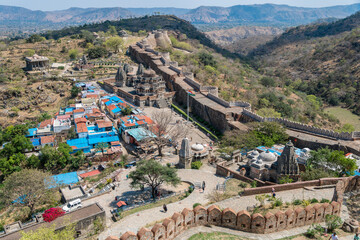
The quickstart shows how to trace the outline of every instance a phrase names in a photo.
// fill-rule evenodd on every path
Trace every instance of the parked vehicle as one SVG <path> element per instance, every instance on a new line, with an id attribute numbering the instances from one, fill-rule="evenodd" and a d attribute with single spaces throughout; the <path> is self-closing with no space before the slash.
<path id="1" fill-rule="evenodd" d="M 63 207 L 63 210 L 66 212 L 74 211 L 72 210 L 78 209 L 82 207 L 81 199 L 77 199 L 72 201 L 71 201 L 66 205 Z"/>

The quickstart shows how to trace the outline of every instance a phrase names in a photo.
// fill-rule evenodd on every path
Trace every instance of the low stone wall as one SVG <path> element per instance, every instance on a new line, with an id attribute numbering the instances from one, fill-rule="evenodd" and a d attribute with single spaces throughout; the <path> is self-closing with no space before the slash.
<path id="1" fill-rule="evenodd" d="M 315 223 L 320 223 L 324 221 L 327 214 L 336 215 L 340 215 L 341 204 L 337 202 L 319 204 L 311 206 L 304 207 L 299 207 L 293 210 L 289 209 L 285 212 L 279 211 L 274 214 L 269 212 L 265 216 L 259 213 L 251 214 L 244 210 L 237 213 L 230 208 L 227 208 L 221 211 L 219 207 L 214 205 L 206 209 L 202 206 L 198 206 L 193 210 L 185 208 L 181 213 L 174 213 L 171 218 L 167 218 L 161 223 L 156 224 L 151 230 L 143 228 L 137 233 L 127 232 L 121 236 L 120 240 L 144 240 L 173 239 L 182 232 L 187 230 L 193 227 L 205 225 L 214 225 L 232 229 L 260 234 L 266 234 L 278 231 L 282 231 Z M 107 239 L 115 240 L 120 238 L 114 237 L 108 237 Z"/>
<path id="2" fill-rule="evenodd" d="M 227 168 L 225 166 L 221 166 L 221 164 L 217 164 L 216 167 L 216 175 L 222 176 L 225 177 L 229 177 L 231 176 L 236 179 L 249 183 L 256 181 L 257 182 L 257 186 L 263 186 L 268 185 L 267 183 L 262 181 L 258 179 L 253 179 L 242 175 L 237 172 Z"/>

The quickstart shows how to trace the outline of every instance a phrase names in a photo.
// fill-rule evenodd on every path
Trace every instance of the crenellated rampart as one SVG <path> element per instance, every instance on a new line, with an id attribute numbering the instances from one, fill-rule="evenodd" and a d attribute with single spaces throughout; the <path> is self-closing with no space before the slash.
<path id="1" fill-rule="evenodd" d="M 194 97 L 189 97 L 189 104 L 191 111 L 197 114 L 197 115 L 211 124 L 221 132 L 231 129 L 235 126 L 229 122 L 240 121 L 245 122 L 249 121 L 268 122 L 277 122 L 290 129 L 318 136 L 337 140 L 338 139 L 351 141 L 355 139 L 360 139 L 360 132 L 354 132 L 350 133 L 342 132 L 341 133 L 308 125 L 282 118 L 264 118 L 251 111 L 251 106 L 249 103 L 240 101 L 234 102 L 228 102 L 218 96 L 218 91 L 217 87 L 211 86 L 203 86 L 195 80 L 192 73 L 185 72 L 179 67 L 177 62 L 171 62 L 169 54 L 159 53 L 152 48 L 157 45 L 154 41 L 154 36 L 160 35 L 166 39 L 167 33 L 160 34 L 161 31 L 156 31 L 143 40 L 129 47 L 129 51 L 133 58 L 155 70 L 159 74 L 161 74 L 166 82 L 166 86 L 172 91 L 176 91 L 175 99 L 179 104 L 187 105 L 187 91 L 190 90 L 197 92 L 200 96 Z"/>

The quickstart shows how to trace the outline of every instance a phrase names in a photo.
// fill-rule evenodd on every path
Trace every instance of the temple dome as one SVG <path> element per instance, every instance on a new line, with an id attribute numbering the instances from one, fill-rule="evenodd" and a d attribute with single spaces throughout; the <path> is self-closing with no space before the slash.
<path id="1" fill-rule="evenodd" d="M 252 156 L 254 157 L 259 156 L 259 152 L 256 150 L 252 152 L 251 155 Z"/>
<path id="2" fill-rule="evenodd" d="M 271 153 L 268 149 L 266 152 L 262 152 L 259 156 L 259 158 L 265 162 L 271 162 L 276 161 L 277 158 L 274 153 Z"/>
<path id="3" fill-rule="evenodd" d="M 203 151 L 204 150 L 204 146 L 202 144 L 196 143 L 197 144 L 193 144 L 191 147 L 192 150 L 195 151 Z"/>

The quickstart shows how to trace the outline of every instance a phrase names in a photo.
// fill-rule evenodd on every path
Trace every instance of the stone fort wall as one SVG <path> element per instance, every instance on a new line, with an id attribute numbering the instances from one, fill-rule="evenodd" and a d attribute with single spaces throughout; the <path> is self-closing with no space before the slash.
<path id="1" fill-rule="evenodd" d="M 318 203 L 312 206 L 302 207 L 298 207 L 294 209 L 289 209 L 285 212 L 281 211 L 274 213 L 269 212 L 264 215 L 259 213 L 251 214 L 247 211 L 243 210 L 237 213 L 230 208 L 222 210 L 217 206 L 213 205 L 206 209 L 202 206 L 198 206 L 193 210 L 186 208 L 180 213 L 174 213 L 171 218 L 167 218 L 161 223 L 156 224 L 151 230 L 144 228 L 140 229 L 138 233 L 127 232 L 120 237 L 121 240 L 146 240 L 173 239 L 182 232 L 196 226 L 211 225 L 219 226 L 236 230 L 261 234 L 266 234 L 289 229 L 323 222 L 327 214 L 334 215 L 340 215 L 341 203 L 334 201 L 330 203 Z M 108 239 L 120 239 L 116 237 L 108 237 Z"/>
<path id="2" fill-rule="evenodd" d="M 168 88 L 172 91 L 176 91 L 175 99 L 178 103 L 182 104 L 186 103 L 187 99 L 186 90 L 194 90 L 204 94 L 207 99 L 215 102 L 228 109 L 228 114 L 220 113 L 211 103 L 206 106 L 195 98 L 190 97 L 190 106 L 193 111 L 200 115 L 200 117 L 207 121 L 220 131 L 223 132 L 232 128 L 231 121 L 240 121 L 277 122 L 282 124 L 288 128 L 323 137 L 334 139 L 351 140 L 360 139 L 360 132 L 345 133 L 345 132 L 340 133 L 296 122 L 281 118 L 264 118 L 251 111 L 251 105 L 246 102 L 228 102 L 218 97 L 218 92 L 216 87 L 210 86 L 203 86 L 195 80 L 192 73 L 183 73 L 177 62 L 169 61 L 169 54 L 160 53 L 154 49 L 155 45 L 154 36 L 158 35 L 159 31 L 156 31 L 155 35 L 152 33 L 146 38 L 135 45 L 129 46 L 129 52 L 136 60 L 149 66 L 154 69 L 157 73 L 162 75 Z M 218 117 L 214 116 L 218 113 L 223 116 Z M 164 36 L 168 34 L 164 32 L 161 36 Z"/>

